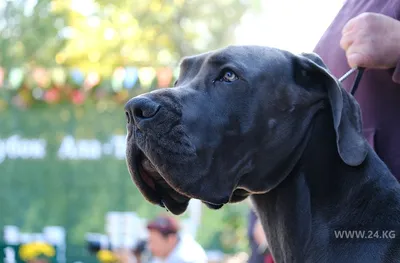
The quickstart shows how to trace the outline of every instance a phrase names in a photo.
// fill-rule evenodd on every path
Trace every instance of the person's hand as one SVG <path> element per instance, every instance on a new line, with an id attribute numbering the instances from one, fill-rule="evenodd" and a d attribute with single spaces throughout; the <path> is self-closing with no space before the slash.
<path id="1" fill-rule="evenodd" d="M 387 69 L 395 67 L 400 58 L 400 22 L 390 17 L 381 14 L 373 13 L 364 13 L 347 22 L 342 31 L 342 37 L 339 45 L 346 51 L 346 56 L 350 67 L 360 67 L 382 69 Z"/>

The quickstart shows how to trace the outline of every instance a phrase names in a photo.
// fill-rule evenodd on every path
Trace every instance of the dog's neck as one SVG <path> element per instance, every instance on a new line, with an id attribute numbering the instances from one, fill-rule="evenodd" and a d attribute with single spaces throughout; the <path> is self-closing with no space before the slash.
<path id="1" fill-rule="evenodd" d="M 331 253 L 341 253 L 339 249 L 344 248 L 345 242 L 335 241 L 334 230 L 357 227 L 353 225 L 362 222 L 366 225 L 375 223 L 363 221 L 363 214 L 370 209 L 379 209 L 379 204 L 373 204 L 373 202 L 390 202 L 397 202 L 395 197 L 390 198 L 389 194 L 379 187 L 392 184 L 394 188 L 398 188 L 397 182 L 381 161 L 370 161 L 376 157 L 374 151 L 370 150 L 364 163 L 358 167 L 351 167 L 342 162 L 338 154 L 332 122 L 329 112 L 321 111 L 315 118 L 312 130 L 307 143 L 303 148 L 300 158 L 291 172 L 276 188 L 265 194 L 253 195 L 252 198 L 267 236 L 268 242 L 276 262 L 328 262 L 327 258 L 338 259 L 338 255 L 332 255 Z M 365 193 L 371 193 L 378 196 L 372 196 Z M 377 198 L 382 200 L 375 201 Z"/>

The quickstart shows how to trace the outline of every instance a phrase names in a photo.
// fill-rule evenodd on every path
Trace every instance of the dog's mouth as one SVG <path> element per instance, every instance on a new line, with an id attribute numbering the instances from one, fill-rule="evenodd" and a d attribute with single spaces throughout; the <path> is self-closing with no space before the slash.
<path id="1" fill-rule="evenodd" d="M 178 191 L 168 183 L 160 173 L 157 168 L 143 152 L 135 147 L 132 166 L 129 168 L 132 178 L 145 198 L 152 203 L 167 209 L 176 215 L 182 214 L 187 209 L 189 202 L 192 197 Z M 208 207 L 212 209 L 218 209 L 222 208 L 224 204 L 217 204 L 201 200 Z"/>
<path id="2" fill-rule="evenodd" d="M 143 195 L 151 202 L 167 209 L 176 215 L 181 214 L 186 210 L 190 199 L 191 198 L 175 190 L 161 175 L 157 168 L 144 153 L 140 150 L 138 150 L 134 160 L 133 169 L 134 170 L 132 176 L 135 182 L 138 186 Z"/>

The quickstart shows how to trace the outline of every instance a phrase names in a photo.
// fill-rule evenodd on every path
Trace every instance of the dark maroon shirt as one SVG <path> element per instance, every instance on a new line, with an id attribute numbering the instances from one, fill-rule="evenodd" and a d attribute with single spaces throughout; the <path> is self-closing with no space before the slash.
<path id="1" fill-rule="evenodd" d="M 388 166 L 394 175 L 400 180 L 400 60 L 396 68 L 388 70 L 366 70 L 361 80 L 355 96 L 360 105 L 362 113 L 364 134 L 369 142 L 381 158 Z M 400 0 L 347 0 L 342 8 L 315 48 L 315 52 L 321 56 L 331 72 L 338 78 L 340 77 L 350 69 L 345 56 L 345 52 L 340 46 L 341 32 L 345 24 L 352 18 L 364 12 L 371 12 L 380 13 L 400 20 Z M 356 74 L 355 73 L 343 82 L 343 85 L 348 91 L 353 83 Z"/>

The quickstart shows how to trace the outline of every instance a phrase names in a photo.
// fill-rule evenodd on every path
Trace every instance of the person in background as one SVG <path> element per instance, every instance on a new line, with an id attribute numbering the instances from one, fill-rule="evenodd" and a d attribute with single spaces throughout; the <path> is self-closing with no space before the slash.
<path id="1" fill-rule="evenodd" d="M 248 235 L 251 252 L 250 259 L 249 257 L 248 263 L 274 263 L 272 256 L 268 249 L 266 236 L 261 224 L 260 220 L 258 218 L 256 213 L 252 207 L 252 204 L 250 203 L 251 208 L 249 213 L 248 226 Z"/>
<path id="2" fill-rule="evenodd" d="M 189 235 L 183 235 L 179 233 L 180 229 L 179 222 L 173 217 L 168 215 L 162 216 L 156 218 L 147 225 L 147 228 L 149 232 L 148 243 L 148 247 L 153 257 L 150 263 L 207 263 L 207 257 L 203 248 Z"/>
<path id="3" fill-rule="evenodd" d="M 260 233 L 259 228 L 256 228 L 256 223 L 259 223 L 256 212 L 251 208 L 250 209 L 248 217 L 248 236 L 250 248 L 251 249 L 250 256 L 248 263 L 263 263 L 264 261 L 264 257 L 263 253 L 260 253 L 259 248 L 262 242 L 261 236 L 259 235 L 264 233 Z"/>
<path id="4" fill-rule="evenodd" d="M 133 255 L 136 261 L 136 263 L 144 263 L 148 262 L 151 256 L 150 252 L 148 250 L 147 244 L 147 240 L 140 240 L 133 249 L 133 251 L 132 249 Z"/>
<path id="5" fill-rule="evenodd" d="M 385 162 L 396 178 L 400 180 L 400 122 L 398 118 L 400 110 L 400 0 L 347 0 L 316 46 L 314 52 L 321 56 L 331 73 L 338 78 L 353 67 L 362 67 L 366 68 L 355 95 L 356 99 L 360 105 L 362 114 L 364 135 L 381 159 Z M 343 82 L 343 87 L 349 91 L 354 81 L 355 74 Z"/>

